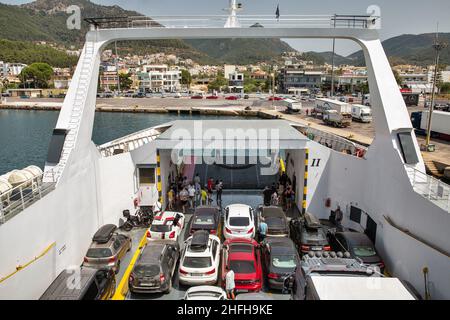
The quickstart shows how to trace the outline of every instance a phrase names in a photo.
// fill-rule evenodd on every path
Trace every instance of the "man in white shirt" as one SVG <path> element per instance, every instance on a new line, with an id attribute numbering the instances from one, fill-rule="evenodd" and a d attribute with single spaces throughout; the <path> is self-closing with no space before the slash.
<path id="1" fill-rule="evenodd" d="M 225 279 L 226 285 L 227 298 L 230 299 L 234 300 L 235 298 L 235 292 L 234 294 L 235 286 L 235 275 L 233 270 L 231 270 L 227 267 L 226 269 L 227 271 Z"/>

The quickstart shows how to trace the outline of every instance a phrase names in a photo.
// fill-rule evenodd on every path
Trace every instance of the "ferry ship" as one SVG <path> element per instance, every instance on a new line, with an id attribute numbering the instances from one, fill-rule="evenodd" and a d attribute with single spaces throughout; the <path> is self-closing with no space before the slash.
<path id="1" fill-rule="evenodd" d="M 119 224 L 124 209 L 134 213 L 137 208 L 159 202 L 166 207 L 168 184 L 181 168 L 195 168 L 200 165 L 213 166 L 218 159 L 231 155 L 247 164 L 252 156 L 265 161 L 266 166 L 256 165 L 258 172 L 248 179 L 276 176 L 278 159 L 283 159 L 288 177 L 297 179 L 295 205 L 299 212 L 310 212 L 320 219 L 328 219 L 331 212 L 339 206 L 343 212 L 343 226 L 368 234 L 375 245 L 390 275 L 409 282 L 422 296 L 437 299 L 450 299 L 450 187 L 426 174 L 424 163 L 407 110 L 379 38 L 381 17 L 371 12 L 360 16 L 255 16 L 238 15 L 236 1 L 230 1 L 230 15 L 223 16 L 90 18 L 86 41 L 52 136 L 45 168 L 42 175 L 34 168 L 29 168 L 30 176 L 18 185 L 11 185 L 3 178 L 0 213 L 0 299 L 38 299 L 62 270 L 80 265 L 96 231 L 105 224 Z M 176 121 L 143 130 L 99 146 L 92 143 L 92 137 L 101 51 L 111 42 L 122 40 L 173 39 L 208 39 L 213 38 L 263 38 L 346 39 L 355 41 L 363 49 L 367 67 L 375 132 L 374 142 L 367 149 L 346 139 L 283 120 L 195 121 Z M 256 198 L 238 190 L 234 194 L 243 201 Z M 208 156 L 216 160 L 207 164 Z"/>

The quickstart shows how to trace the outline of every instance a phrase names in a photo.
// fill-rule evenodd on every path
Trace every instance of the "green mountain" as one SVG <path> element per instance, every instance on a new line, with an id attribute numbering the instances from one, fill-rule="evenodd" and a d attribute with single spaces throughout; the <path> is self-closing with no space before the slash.
<path id="1" fill-rule="evenodd" d="M 70 30 L 65 26 L 68 15 L 65 11 L 68 6 L 75 5 L 80 6 L 82 17 L 104 17 L 133 16 L 142 15 L 138 12 L 125 10 L 118 6 L 104 6 L 95 4 L 87 0 L 39 0 L 19 6 L 0 4 L 0 39 L 5 39 L 27 41 L 36 41 L 43 40 L 68 45 L 81 46 L 89 25 L 83 21 L 81 30 Z M 255 63 L 261 61 L 270 61 L 275 59 L 284 51 L 294 51 L 289 45 L 277 39 L 226 39 L 222 40 L 194 40 L 186 41 L 178 40 L 132 41 L 120 42 L 118 46 L 120 51 L 138 53 L 168 52 L 175 53 L 182 57 L 189 57 L 201 63 Z"/>
<path id="2" fill-rule="evenodd" d="M 5 61 L 9 62 L 30 64 L 36 62 L 45 62 L 54 67 L 70 67 L 76 65 L 79 57 L 68 55 L 64 52 L 48 46 L 40 45 L 28 42 L 18 41 L 13 41 L 4 39 L 0 39 L 0 61 Z"/>
<path id="3" fill-rule="evenodd" d="M 249 64 L 261 61 L 272 61 L 279 57 L 285 51 L 296 51 L 286 43 L 278 39 L 208 39 L 206 40 L 186 40 L 186 42 L 199 51 L 215 59 L 226 63 L 235 64 Z"/>
<path id="4" fill-rule="evenodd" d="M 434 63 L 435 56 L 435 52 L 432 46 L 435 39 L 435 33 L 427 33 L 425 34 L 414 35 L 408 34 L 399 36 L 388 39 L 382 42 L 383 47 L 392 64 L 402 64 L 406 63 L 426 66 Z M 353 61 L 357 65 L 365 65 L 363 51 L 361 50 L 346 57 Z M 448 47 L 441 52 L 441 63 L 444 64 L 450 65 L 450 47 Z M 440 33 L 439 38 L 450 45 L 450 33 Z"/>

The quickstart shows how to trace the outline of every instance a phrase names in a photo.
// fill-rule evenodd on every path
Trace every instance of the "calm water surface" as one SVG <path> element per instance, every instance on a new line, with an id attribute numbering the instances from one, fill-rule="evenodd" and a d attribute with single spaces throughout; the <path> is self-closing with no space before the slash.
<path id="1" fill-rule="evenodd" d="M 36 165 L 43 168 L 52 131 L 55 127 L 59 112 L 51 111 L 0 110 L 0 175 L 5 173 L 14 169 L 21 169 L 29 165 Z M 121 113 L 115 113 L 97 112 L 95 119 L 93 137 L 94 143 L 101 144 L 137 131 L 160 124 L 179 119 L 238 119 L 238 117 L 187 115 L 165 114 Z"/>

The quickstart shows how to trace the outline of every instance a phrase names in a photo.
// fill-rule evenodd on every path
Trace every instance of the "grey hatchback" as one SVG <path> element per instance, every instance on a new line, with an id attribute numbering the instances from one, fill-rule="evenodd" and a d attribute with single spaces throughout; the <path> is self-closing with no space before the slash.
<path id="1" fill-rule="evenodd" d="M 180 254 L 179 244 L 174 241 L 160 240 L 156 240 L 148 243 L 141 253 L 137 260 L 129 277 L 129 290 L 133 293 L 149 293 L 158 292 L 169 293 L 172 287 L 172 279 Z"/>
<path id="2" fill-rule="evenodd" d="M 101 227 L 94 235 L 90 246 L 84 258 L 83 266 L 98 269 L 105 268 L 109 268 L 118 273 L 120 266 L 121 259 L 124 257 L 127 252 L 131 250 L 132 244 L 131 238 L 123 234 L 116 233 L 117 226 L 113 224 L 108 224 Z"/>

